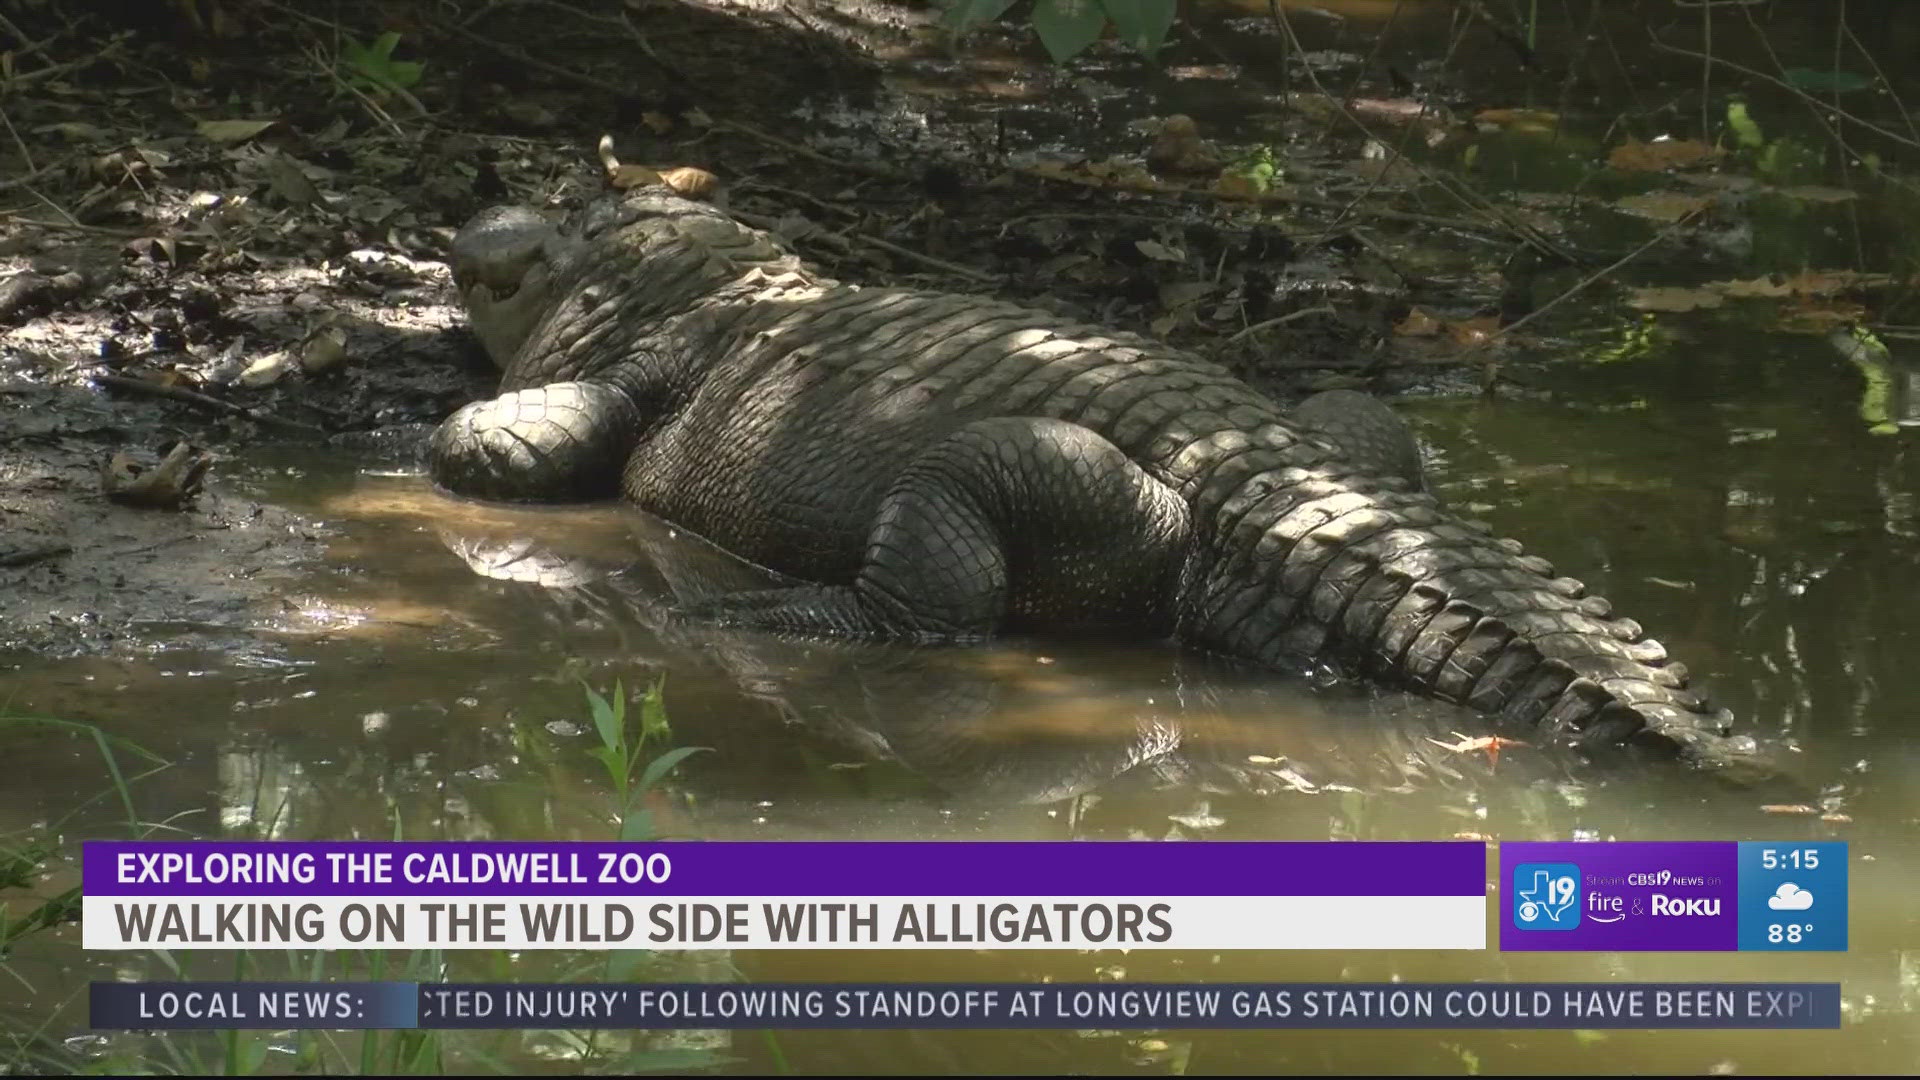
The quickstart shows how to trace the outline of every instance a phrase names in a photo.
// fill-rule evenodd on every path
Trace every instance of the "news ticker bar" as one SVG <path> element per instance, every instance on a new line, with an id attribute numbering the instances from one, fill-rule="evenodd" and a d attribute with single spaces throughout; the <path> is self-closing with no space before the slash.
<path id="1" fill-rule="evenodd" d="M 1487 945 L 1486 845 L 1482 842 L 924 842 L 673 842 L 669 843 L 473 842 L 89 842 L 83 849 L 83 945 L 90 949 L 344 948 L 545 949 L 617 948 L 890 949 L 1484 949 Z M 1847 946 L 1847 846 L 1841 842 L 1502 842 L 1497 880 L 1500 949 L 1568 951 L 1844 950 Z"/>
<path id="2" fill-rule="evenodd" d="M 1025 983 L 487 984 L 236 982 L 93 982 L 90 1023 L 95 1029 L 502 1029 L 559 1028 L 729 1029 L 748 1028 L 877 1029 L 1201 1028 L 1216 1029 L 1812 1029 L 1840 1027 L 1840 988 L 1838 983 L 1443 983 L 1029 984 Z"/>

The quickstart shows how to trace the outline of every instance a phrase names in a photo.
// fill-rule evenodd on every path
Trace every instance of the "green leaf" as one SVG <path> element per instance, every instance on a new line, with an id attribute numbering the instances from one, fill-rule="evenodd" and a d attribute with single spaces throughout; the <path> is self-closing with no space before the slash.
<path id="1" fill-rule="evenodd" d="M 644 809 L 635 811 L 630 808 L 622 817 L 619 840 L 623 842 L 639 842 L 653 839 L 654 835 L 653 821 L 651 811 Z"/>
<path id="2" fill-rule="evenodd" d="M 696 753 L 712 750 L 706 747 L 680 747 L 660 755 L 649 762 L 637 786 L 641 790 L 646 790 L 653 786 L 673 768 L 688 757 Z"/>
<path id="3" fill-rule="evenodd" d="M 590 713 L 598 735 L 604 748 L 611 751 L 620 747 L 623 742 L 623 726 L 616 716 L 613 708 L 606 699 L 588 685 L 585 689 L 590 709 Z"/>
<path id="4" fill-rule="evenodd" d="M 388 31 L 376 38 L 369 52 L 383 64 L 389 60 L 395 47 L 400 39 L 398 32 Z"/>
<path id="5" fill-rule="evenodd" d="M 1745 102 L 1736 100 L 1728 102 L 1727 117 L 1728 123 L 1735 133 L 1738 142 L 1743 148 L 1758 149 L 1764 145 L 1765 141 L 1757 122 L 1752 119 Z"/>
<path id="6" fill-rule="evenodd" d="M 963 33 L 997 18 L 1013 5 L 1014 0 L 950 0 L 943 21 L 957 33 Z"/>
<path id="7" fill-rule="evenodd" d="M 1163 45 L 1174 18 L 1177 0 L 1100 0 L 1102 6 L 1117 28 L 1122 40 L 1145 56 L 1152 58 Z"/>
<path id="8" fill-rule="evenodd" d="M 666 741 L 671 737 L 670 726 L 664 705 L 664 676 L 651 685 L 641 701 L 641 741 L 645 743 L 653 740 Z"/>
<path id="9" fill-rule="evenodd" d="M 1107 22 L 1107 14 L 1097 0 L 1036 0 L 1032 21 L 1034 28 L 1056 63 L 1062 63 L 1083 51 L 1098 39 Z"/>
<path id="10" fill-rule="evenodd" d="M 614 748 L 600 747 L 589 751 L 590 755 L 602 763 L 615 787 L 624 790 L 625 770 L 625 757 Z"/>
<path id="11" fill-rule="evenodd" d="M 418 83 L 423 74 L 424 64 L 417 62 L 394 62 L 388 65 L 386 73 L 388 81 L 401 88 L 410 88 Z"/>

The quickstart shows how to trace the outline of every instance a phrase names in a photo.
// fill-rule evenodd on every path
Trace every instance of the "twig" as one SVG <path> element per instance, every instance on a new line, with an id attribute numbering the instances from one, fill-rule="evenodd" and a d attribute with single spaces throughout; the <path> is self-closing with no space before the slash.
<path id="1" fill-rule="evenodd" d="M 130 392 L 172 399 L 239 416 L 271 426 L 313 434 L 325 434 L 325 429 L 297 421 L 287 420 L 259 410 L 246 407 L 183 388 L 164 386 L 144 380 L 114 375 L 102 374 L 92 376 L 92 381 L 101 385 Z"/>
<path id="2" fill-rule="evenodd" d="M 58 165 L 50 164 L 19 176 L 4 179 L 0 179 L 0 191 L 10 190 L 16 187 L 23 187 L 58 168 Z"/>
<path id="3" fill-rule="evenodd" d="M 1287 314 L 1249 325 L 1227 338 L 1223 345 L 1231 345 L 1259 331 L 1292 322 L 1309 316 L 1318 315 L 1338 316 L 1338 312 L 1329 305 L 1318 305 L 1300 309 Z"/>
<path id="4" fill-rule="evenodd" d="M 1683 226 L 1705 212 L 1704 208 L 1691 211 L 1670 224 L 1641 245 L 1609 265 L 1584 278 L 1554 298 L 1523 317 L 1466 347 L 1459 355 L 1463 358 L 1484 349 L 1584 290 L 1596 282 L 1610 275 L 1646 251 L 1675 233 Z M 1490 393 L 1498 372 L 1497 360 L 1488 363 L 1484 388 Z"/>
<path id="5" fill-rule="evenodd" d="M 1459 186 L 1402 156 L 1402 160 L 1425 180 L 1436 185 L 1469 208 L 1477 210 L 1500 223 L 1510 235 L 1539 248 L 1543 252 L 1570 263 L 1579 262 L 1574 254 L 1525 223 L 1511 219 L 1489 200 L 1463 185 Z M 1385 145 L 1343 102 L 1329 94 L 1310 66 L 1305 66 L 1306 76 L 1316 92 L 1327 98 L 1347 121 L 1368 138 Z M 1293 52 L 1303 54 L 1304 50 L 1296 35 L 1287 16 L 1277 3 L 1269 3 L 1270 13 Z M 1485 9 L 1476 4 L 1474 10 L 1485 17 Z M 1353 212 L 1347 208 L 1342 214 Z"/>
<path id="6" fill-rule="evenodd" d="M 631 88 L 617 85 L 533 56 L 517 48 L 495 41 L 457 24 L 445 24 L 447 28 L 459 36 L 486 47 L 515 61 L 573 83 L 608 95 L 616 99 L 624 99 L 632 93 Z"/>
<path id="7" fill-rule="evenodd" d="M 902 181 L 908 179 L 905 175 L 895 170 L 862 162 L 833 157 L 770 134 L 743 122 L 731 120 L 716 120 L 713 125 L 716 129 L 730 131 L 763 142 L 799 156 L 875 178 L 894 181 Z"/>
<path id="8" fill-rule="evenodd" d="M 1185 188 L 1144 187 L 1123 189 L 1143 194 L 1182 197 L 1203 197 L 1218 201 L 1297 205 L 1340 212 L 1350 206 L 1346 201 L 1283 190 L 1271 190 L 1265 193 L 1247 194 Z M 1463 218 L 1453 218 L 1383 207 L 1357 206 L 1350 212 L 1359 216 L 1446 228 L 1507 239 L 1512 239 L 1512 229 L 1494 227 Z M 1090 177 L 1084 178 L 1027 166 L 1016 168 L 1016 172 L 1046 180 L 1053 180 L 1106 190 L 1114 189 L 1114 185 Z"/>
<path id="9" fill-rule="evenodd" d="M 1842 22 L 1841 28 L 1873 69 L 1883 86 L 1887 88 L 1889 95 L 1916 142 L 1920 142 L 1920 127 L 1916 127 L 1915 122 L 1898 93 L 1894 92 L 1894 85 L 1874 57 L 1859 40 L 1846 23 Z"/>
<path id="10" fill-rule="evenodd" d="M 30 565 L 37 562 L 71 553 L 73 549 L 70 544 L 63 542 L 49 542 L 11 549 L 0 549 L 0 567 L 18 567 Z"/>
<path id="11" fill-rule="evenodd" d="M 1920 148 L 1920 139 L 1907 138 L 1882 126 L 1835 107 L 1832 103 L 1823 101 L 1779 78 L 1723 58 L 1711 56 L 1697 51 L 1667 44 L 1650 34 L 1649 39 L 1653 47 L 1657 50 L 1704 60 L 1766 82 L 1785 90 L 1805 102 L 1817 112 L 1828 111 L 1872 132 L 1909 147 Z"/>
<path id="12" fill-rule="evenodd" d="M 21 154 L 28 173 L 33 173 L 37 171 L 31 152 L 20 136 L 4 108 L 0 106 L 0 118 Z"/>
<path id="13" fill-rule="evenodd" d="M 857 213 L 844 206 L 832 203 L 806 192 L 773 184 L 754 178 L 746 178 L 734 190 L 760 190 L 809 203 L 825 211 L 845 217 L 858 217 Z"/>
<path id="14" fill-rule="evenodd" d="M 845 233 L 849 239 L 883 249 L 899 256 L 931 267 L 979 281 L 989 283 L 996 281 L 994 276 L 960 264 L 950 262 L 920 253 L 883 239 L 859 233 Z"/>
<path id="15" fill-rule="evenodd" d="M 0 85 L 10 91 L 102 60 L 118 52 L 125 39 L 121 36 L 115 38 L 95 53 L 28 72 L 14 75 Z"/>
<path id="16" fill-rule="evenodd" d="M 123 238 L 141 238 L 153 235 L 153 230 L 94 225 L 77 222 L 55 222 L 25 217 L 15 212 L 5 212 L 5 219 L 9 222 L 30 227 L 51 230 L 70 230 Z"/>
<path id="17" fill-rule="evenodd" d="M 308 48 L 306 54 L 312 62 L 339 86 L 354 95 L 377 121 L 390 129 L 394 135 L 404 137 L 404 131 L 392 117 L 365 93 L 342 76 L 316 49 Z"/>

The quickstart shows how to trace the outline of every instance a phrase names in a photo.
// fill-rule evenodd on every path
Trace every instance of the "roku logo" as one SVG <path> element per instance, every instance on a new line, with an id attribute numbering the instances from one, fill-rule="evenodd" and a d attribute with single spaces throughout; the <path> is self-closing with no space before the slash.
<path id="1" fill-rule="evenodd" d="M 1652 896 L 1651 914 L 1665 916 L 1719 916 L 1721 912 L 1720 898 L 1676 898 L 1657 893 Z"/>

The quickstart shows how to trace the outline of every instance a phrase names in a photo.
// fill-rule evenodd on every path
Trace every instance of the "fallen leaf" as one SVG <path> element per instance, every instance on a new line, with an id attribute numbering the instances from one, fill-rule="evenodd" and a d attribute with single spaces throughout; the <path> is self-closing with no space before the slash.
<path id="1" fill-rule="evenodd" d="M 642 113 L 640 118 L 643 125 L 658 135 L 664 135 L 671 131 L 674 125 L 672 118 L 666 114 L 655 111 L 647 111 Z"/>
<path id="2" fill-rule="evenodd" d="M 1205 281 L 1168 282 L 1159 288 L 1159 300 L 1165 310 L 1171 311 L 1192 306 L 1215 290 L 1215 284 Z"/>
<path id="3" fill-rule="evenodd" d="M 1237 198 L 1255 198 L 1265 193 L 1258 179 L 1247 174 L 1233 171 L 1228 171 L 1221 174 L 1215 181 L 1213 186 L 1216 193 Z"/>
<path id="4" fill-rule="evenodd" d="M 1725 301 L 1725 294 L 1709 288 L 1661 287 L 1631 289 L 1629 304 L 1637 310 L 1672 313 L 1682 313 L 1704 309 L 1719 308 Z"/>
<path id="5" fill-rule="evenodd" d="M 199 491 L 205 474 L 212 464 L 212 456 L 185 442 L 177 442 L 159 464 L 150 468 L 144 467 L 125 451 L 118 452 L 102 464 L 100 469 L 102 489 L 110 500 L 128 505 L 164 509 L 178 509 Z"/>
<path id="6" fill-rule="evenodd" d="M 1818 809 L 1812 806 L 1803 804 L 1767 804 L 1760 807 L 1762 812 L 1774 814 L 1789 815 L 1812 816 L 1821 813 Z"/>
<path id="7" fill-rule="evenodd" d="M 1623 197 L 1614 204 L 1616 208 L 1634 215 L 1665 223 L 1671 223 L 1703 210 L 1711 203 L 1707 197 L 1674 192 L 1649 192 Z"/>
<path id="8" fill-rule="evenodd" d="M 1224 164 L 1223 156 L 1201 137 L 1192 119 L 1184 115 L 1173 115 L 1162 121 L 1158 135 L 1146 155 L 1147 164 L 1156 172 L 1180 174 L 1216 174 Z"/>
<path id="9" fill-rule="evenodd" d="M 662 183 L 662 177 L 658 172 L 646 166 L 634 164 L 615 164 L 608 172 L 609 182 L 615 189 L 622 190 L 648 186 Z"/>
<path id="10" fill-rule="evenodd" d="M 236 380 L 240 385 L 248 387 L 260 387 L 270 385 L 284 376 L 291 367 L 291 356 L 286 350 L 278 350 L 254 359 L 240 374 Z"/>
<path id="11" fill-rule="evenodd" d="M 1850 290 L 1883 287 L 1894 283 L 1894 277 L 1886 274 L 1871 274 L 1848 270 L 1806 270 L 1790 277 L 1767 277 L 1718 283 L 1712 286 L 1735 298 L 1810 296 L 1833 296 Z"/>
<path id="12" fill-rule="evenodd" d="M 345 332 L 338 327 L 324 327 L 313 335 L 303 347 L 300 358 L 300 367 L 309 374 L 317 374 L 336 368 L 346 359 Z"/>
<path id="13" fill-rule="evenodd" d="M 1442 329 L 1441 321 L 1418 307 L 1410 310 L 1407 316 L 1395 326 L 1393 331 L 1397 336 L 1420 337 L 1438 336 Z"/>
<path id="14" fill-rule="evenodd" d="M 1499 330 L 1498 316 L 1488 315 L 1455 322 L 1449 322 L 1446 327 L 1449 337 L 1456 343 L 1463 346 L 1477 345 L 1485 341 Z"/>
<path id="15" fill-rule="evenodd" d="M 1140 253 L 1151 259 L 1176 263 L 1185 263 L 1185 254 L 1154 240 L 1146 239 L 1136 241 L 1135 246 Z"/>
<path id="16" fill-rule="evenodd" d="M 1531 108 L 1513 108 L 1509 109 L 1487 109 L 1475 114 L 1475 121 L 1483 125 L 1512 128 L 1520 130 L 1550 130 L 1559 122 L 1558 114 L 1548 110 Z"/>
<path id="17" fill-rule="evenodd" d="M 201 121 L 196 128 L 202 136 L 217 143 L 228 144 L 240 143 L 252 138 L 275 124 L 276 120 L 235 120 Z"/>
<path id="18" fill-rule="evenodd" d="M 1630 139 L 1611 151 L 1608 162 L 1611 167 L 1625 171 L 1663 171 L 1669 169 L 1683 169 L 1708 163 L 1721 157 L 1725 153 L 1719 148 L 1697 140 L 1677 139 L 1660 139 L 1650 143 Z"/>
<path id="19" fill-rule="evenodd" d="M 1835 203 L 1849 201 L 1858 198 L 1858 194 L 1852 190 L 1816 185 L 1799 185 L 1775 189 L 1781 195 L 1802 201 L 1821 203 Z"/>
<path id="20" fill-rule="evenodd" d="M 718 185 L 718 178 L 710 172 L 696 167 L 683 166 L 665 170 L 658 174 L 660 180 L 682 197 L 693 199 L 702 198 L 711 193 Z"/>
<path id="21" fill-rule="evenodd" d="M 1797 304 L 1782 313 L 1777 325 L 1780 330 L 1821 333 L 1858 322 L 1866 317 L 1867 310 L 1864 305 L 1838 300 L 1824 300 L 1819 302 Z"/>
<path id="22" fill-rule="evenodd" d="M 297 162 L 284 154 L 274 153 L 266 158 L 265 164 L 271 192 L 291 205 L 314 205 L 321 202 L 321 193 Z"/>

